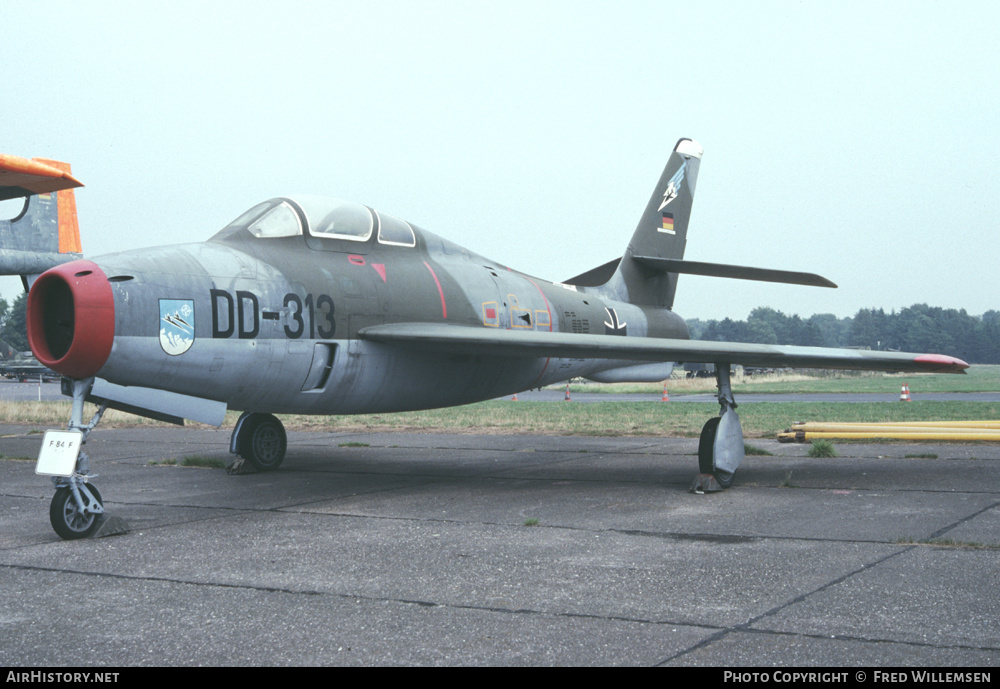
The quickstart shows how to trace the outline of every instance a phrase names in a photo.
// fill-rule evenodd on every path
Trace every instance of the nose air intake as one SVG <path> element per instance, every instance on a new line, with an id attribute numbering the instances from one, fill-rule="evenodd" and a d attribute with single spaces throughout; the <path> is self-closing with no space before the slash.
<path id="1" fill-rule="evenodd" d="M 30 347 L 40 363 L 70 378 L 85 378 L 95 375 L 103 366 L 110 354 L 114 338 L 115 322 L 114 296 L 106 275 L 95 263 L 85 260 L 78 260 L 55 267 L 42 274 L 33 285 L 28 297 L 27 312 L 27 328 Z"/>

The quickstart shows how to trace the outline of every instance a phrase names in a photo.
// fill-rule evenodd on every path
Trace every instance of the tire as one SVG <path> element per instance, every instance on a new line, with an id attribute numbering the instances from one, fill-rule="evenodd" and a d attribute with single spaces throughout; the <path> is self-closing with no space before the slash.
<path id="1" fill-rule="evenodd" d="M 698 451 L 699 471 L 704 474 L 714 474 L 715 470 L 714 455 L 714 443 L 721 417 L 713 417 L 706 422 L 701 432 Z"/>
<path id="2" fill-rule="evenodd" d="M 250 415 L 245 421 L 240 433 L 238 444 L 239 455 L 260 471 L 271 471 L 277 469 L 283 461 L 287 447 L 287 438 L 282 424 L 276 417 L 270 414 L 255 414 Z"/>
<path id="3" fill-rule="evenodd" d="M 721 417 L 713 417 L 707 421 L 702 430 L 699 442 L 698 456 L 700 473 L 712 475 L 723 489 L 731 487 L 734 479 L 734 473 L 715 468 L 714 446 Z"/>
<path id="4" fill-rule="evenodd" d="M 712 474 L 721 488 L 726 489 L 732 486 L 734 479 L 734 473 L 716 469 Z"/>
<path id="5" fill-rule="evenodd" d="M 89 537 L 98 525 L 100 514 L 85 514 L 81 513 L 70 488 L 65 486 L 57 489 L 50 504 L 50 523 L 57 534 L 64 540 L 73 540 Z M 87 483 L 87 486 L 99 504 L 103 505 L 103 499 L 95 485 Z"/>

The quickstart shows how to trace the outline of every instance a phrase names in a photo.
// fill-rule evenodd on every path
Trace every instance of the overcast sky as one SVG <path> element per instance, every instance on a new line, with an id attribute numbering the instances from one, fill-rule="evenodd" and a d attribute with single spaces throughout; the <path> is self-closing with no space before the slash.
<path id="1" fill-rule="evenodd" d="M 674 308 L 684 317 L 743 319 L 757 305 L 790 313 L 852 315 L 861 307 L 897 309 L 921 302 L 976 314 L 1000 307 L 996 226 L 1000 196 L 1000 4 L 993 2 L 477 2 L 98 2 L 1 2 L 0 153 L 65 159 L 85 186 L 76 193 L 85 255 L 205 239 L 260 199 L 305 192 L 358 201 L 412 222 L 505 264 L 546 279 L 563 280 L 621 255 L 677 138 L 694 137 L 704 149 L 685 258 L 817 272 L 841 285 L 837 290 L 682 276 Z M 0 281 L 0 293 L 11 299 L 19 287 L 17 279 Z"/>

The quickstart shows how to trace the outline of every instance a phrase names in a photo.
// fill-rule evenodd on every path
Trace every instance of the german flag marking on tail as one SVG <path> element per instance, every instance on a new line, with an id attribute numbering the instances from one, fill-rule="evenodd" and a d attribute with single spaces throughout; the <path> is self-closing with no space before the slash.
<path id="1" fill-rule="evenodd" d="M 659 227 L 659 231 L 672 234 L 675 234 L 674 223 L 674 218 L 672 213 L 664 212 L 662 215 L 662 224 L 660 229 Z"/>

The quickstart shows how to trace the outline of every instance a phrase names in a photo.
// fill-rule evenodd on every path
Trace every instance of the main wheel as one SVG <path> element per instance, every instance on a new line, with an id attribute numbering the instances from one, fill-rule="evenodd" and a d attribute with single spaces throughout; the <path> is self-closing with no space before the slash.
<path id="1" fill-rule="evenodd" d="M 700 436 L 698 453 L 699 465 L 699 471 L 704 474 L 711 474 L 722 488 L 728 488 L 732 485 L 734 478 L 734 473 L 715 468 L 714 446 L 721 417 L 713 417 L 707 421 L 703 428 Z"/>
<path id="2" fill-rule="evenodd" d="M 56 533 L 64 540 L 73 540 L 87 537 L 93 532 L 98 523 L 98 514 L 81 512 L 70 488 L 65 486 L 57 489 L 50 504 L 50 522 Z M 103 499 L 95 485 L 87 483 L 87 487 L 91 492 L 98 503 L 103 506 Z"/>
<path id="3" fill-rule="evenodd" d="M 274 416 L 270 414 L 259 414 L 255 413 L 247 417 L 241 430 L 237 442 L 238 454 L 260 471 L 270 471 L 278 468 L 284 459 L 287 446 L 287 439 L 282 423 Z"/>

